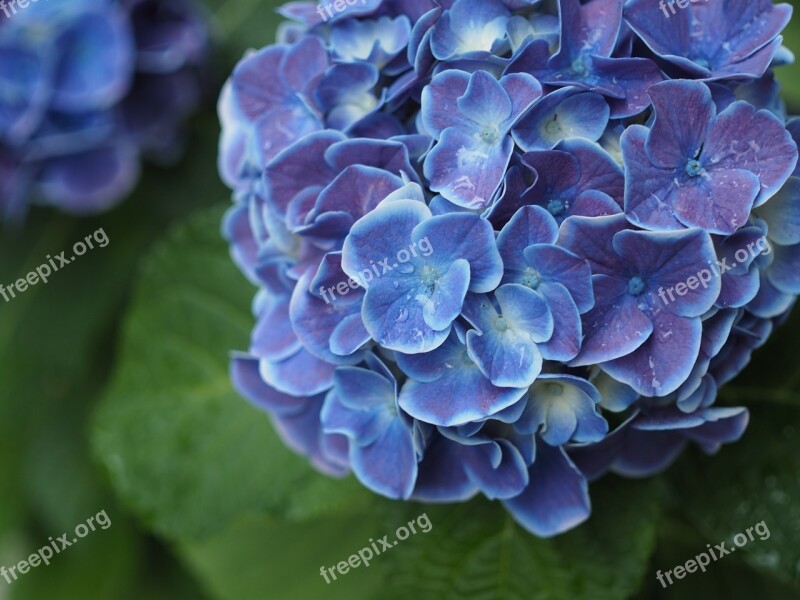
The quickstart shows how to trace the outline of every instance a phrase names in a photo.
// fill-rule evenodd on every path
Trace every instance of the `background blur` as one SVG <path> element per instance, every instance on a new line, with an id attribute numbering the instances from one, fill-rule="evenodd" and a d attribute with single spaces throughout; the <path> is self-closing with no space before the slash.
<path id="1" fill-rule="evenodd" d="M 798 372 L 800 312 L 777 333 L 741 378 L 722 393 L 722 404 L 744 403 L 752 409 L 751 427 L 743 440 L 712 458 L 688 451 L 669 472 L 650 482 L 629 482 L 610 476 L 592 487 L 595 513 L 588 525 L 548 543 L 525 535 L 495 506 L 479 501 L 455 508 L 400 505 L 376 499 L 349 480 L 335 483 L 317 475 L 277 441 L 267 418 L 240 401 L 227 382 L 228 350 L 246 348 L 252 321 L 248 308 L 254 291 L 232 265 L 218 223 L 230 200 L 215 171 L 218 129 L 213 100 L 192 123 L 187 156 L 174 171 L 148 167 L 135 193 L 114 211 L 91 219 L 76 219 L 35 208 L 24 229 L 0 231 L 0 283 L 10 283 L 102 226 L 111 241 L 10 302 L 0 302 L 0 565 L 11 566 L 103 509 L 113 522 L 10 585 L 0 578 L 0 600 L 254 599 L 373 598 L 628 598 L 798 598 L 800 582 L 800 379 Z M 279 19 L 270 0 L 205 0 L 215 20 L 221 81 L 246 49 L 272 43 Z M 656 569 L 667 570 L 764 519 L 772 536 L 663 591 L 655 578 Z M 425 511 L 434 527 L 430 533 L 413 536 L 388 554 L 326 586 L 319 574 L 320 565 L 331 566 Z M 790 113 L 800 113 L 800 65 L 779 70 Z M 800 18 L 794 19 L 784 44 L 800 53 Z"/>

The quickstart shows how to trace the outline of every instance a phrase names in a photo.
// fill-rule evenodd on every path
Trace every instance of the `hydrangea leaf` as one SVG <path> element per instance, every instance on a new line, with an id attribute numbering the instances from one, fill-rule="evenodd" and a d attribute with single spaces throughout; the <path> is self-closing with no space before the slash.
<path id="1" fill-rule="evenodd" d="M 681 459 L 670 472 L 669 477 L 692 523 L 711 541 L 729 540 L 728 545 L 733 546 L 732 537 L 763 521 L 770 534 L 765 538 L 754 531 L 754 538 L 735 555 L 759 570 L 800 590 L 800 548 L 797 543 L 800 531 L 800 457 L 795 450 L 800 432 L 800 408 L 768 404 L 752 408 L 751 425 L 741 441 L 724 450 L 724 455 L 710 459 L 692 452 Z"/>
<path id="2" fill-rule="evenodd" d="M 320 574 L 320 566 L 334 566 L 368 543 L 369 538 L 377 539 L 393 529 L 391 524 L 382 523 L 359 514 L 354 517 L 334 519 L 316 519 L 302 523 L 287 523 L 254 516 L 242 517 L 214 536 L 195 543 L 185 543 L 180 548 L 181 554 L 216 600 L 240 600 L 244 598 L 302 598 L 306 600 L 326 600 L 332 597 L 343 598 L 378 597 L 383 590 L 382 569 L 392 558 L 377 556 L 368 568 L 360 567 L 327 584 Z M 403 549 L 397 548 L 390 551 L 399 554 Z"/>
<path id="3" fill-rule="evenodd" d="M 638 589 L 649 568 L 648 559 L 654 547 L 657 516 L 657 483 L 605 481 L 593 491 L 593 513 L 586 525 L 556 538 L 547 540 L 531 536 L 497 505 L 480 500 L 454 506 L 425 508 L 433 527 L 429 533 L 410 537 L 389 566 L 389 598 L 474 600 L 486 598 L 521 600 L 535 597 L 555 600 L 590 597 L 599 600 L 617 600 L 628 597 Z M 619 510 L 619 500 L 625 497 L 636 497 L 638 502 L 626 504 L 626 511 Z M 421 508 L 414 506 L 403 509 L 408 517 L 421 513 Z"/>
<path id="4" fill-rule="evenodd" d="M 227 348 L 245 348 L 252 319 L 246 310 L 252 290 L 229 260 L 225 244 L 216 233 L 221 211 L 217 209 L 202 213 L 177 229 L 148 256 L 125 324 L 116 372 L 96 417 L 93 435 L 94 449 L 110 473 L 116 492 L 159 533 L 171 538 L 192 538 L 219 530 L 240 512 L 275 513 L 297 519 L 341 508 L 358 511 L 371 497 L 353 480 L 324 479 L 323 490 L 319 489 L 321 476 L 286 449 L 263 416 L 237 396 L 229 381 Z M 305 486 L 316 486 L 314 493 L 304 493 Z M 260 456 L 270 460 L 252 460 Z"/>

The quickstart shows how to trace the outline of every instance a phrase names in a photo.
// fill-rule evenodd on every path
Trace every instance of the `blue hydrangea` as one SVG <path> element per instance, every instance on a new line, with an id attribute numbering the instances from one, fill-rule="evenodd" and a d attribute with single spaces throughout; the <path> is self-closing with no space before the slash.
<path id="1" fill-rule="evenodd" d="M 20 8 L 10 4 L 0 16 L 0 89 L 0 216 L 13 220 L 22 219 L 30 203 L 48 204 L 75 215 L 101 212 L 123 198 L 137 181 L 142 155 L 162 162 L 173 161 L 182 149 L 180 124 L 200 101 L 207 78 L 209 36 L 204 16 L 192 0 L 50 0 Z"/>
<path id="2" fill-rule="evenodd" d="M 739 374 L 800 296 L 800 119 L 788 119 L 772 69 L 790 59 L 779 43 L 790 9 L 767 1 L 696 3 L 665 17 L 657 2 L 612 0 L 369 0 L 326 14 L 313 2 L 292 2 L 280 10 L 291 22 L 281 27 L 278 43 L 245 56 L 220 97 L 222 176 L 233 190 L 234 204 L 222 225 L 235 261 L 259 290 L 253 306 L 257 322 L 248 352 L 234 356 L 231 377 L 241 394 L 268 413 L 287 444 L 327 475 L 354 474 L 367 488 L 390 498 L 459 503 L 479 493 L 499 501 L 522 526 L 537 536 L 553 536 L 586 521 L 590 513 L 589 482 L 608 472 L 639 478 L 663 470 L 691 443 L 710 454 L 743 435 L 748 409 L 715 407 L 718 390 Z"/>

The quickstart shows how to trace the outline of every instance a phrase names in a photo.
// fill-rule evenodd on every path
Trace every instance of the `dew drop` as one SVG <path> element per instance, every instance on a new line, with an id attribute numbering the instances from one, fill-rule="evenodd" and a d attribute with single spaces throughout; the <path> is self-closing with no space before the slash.
<path id="1" fill-rule="evenodd" d="M 414 267 L 412 264 L 408 263 L 403 263 L 399 265 L 398 270 L 401 273 L 405 274 L 409 274 L 414 272 Z"/>

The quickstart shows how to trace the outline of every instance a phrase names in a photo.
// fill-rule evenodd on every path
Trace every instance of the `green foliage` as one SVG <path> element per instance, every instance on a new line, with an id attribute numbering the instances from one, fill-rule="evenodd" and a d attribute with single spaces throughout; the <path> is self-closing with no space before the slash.
<path id="1" fill-rule="evenodd" d="M 648 558 L 654 548 L 658 509 L 656 484 L 624 481 L 611 478 L 596 487 L 593 497 L 593 515 L 584 526 L 553 539 L 538 539 L 519 527 L 499 504 L 478 500 L 455 507 L 409 507 L 405 513 L 410 516 L 425 511 L 434 526 L 430 533 L 411 537 L 393 559 L 390 569 L 391 598 L 474 600 L 567 600 L 575 598 L 590 598 L 598 600 L 627 598 L 638 589 L 644 576 Z M 620 510 L 621 498 L 635 497 L 637 501 Z"/>
<path id="2" fill-rule="evenodd" d="M 710 459 L 691 454 L 671 473 L 689 518 L 713 544 L 726 539 L 730 547 L 733 536 L 763 521 L 769 532 L 769 537 L 763 540 L 753 531 L 754 539 L 738 551 L 742 558 L 756 568 L 786 583 L 796 585 L 800 594 L 800 483 L 800 454 L 796 451 L 800 437 L 800 408 L 761 407 L 753 409 L 750 428 L 741 442 L 724 450 L 722 456 Z"/>
<path id="3" fill-rule="evenodd" d="M 23 230 L 7 226 L 0 236 L 0 283 L 12 283 L 64 249 L 70 255 L 72 244 L 102 227 L 111 242 L 104 248 L 95 248 L 51 276 L 49 283 L 35 285 L 7 303 L 0 298 L 0 485 L 0 559 L 7 566 L 25 558 L 51 536 L 62 533 L 103 508 L 114 520 L 113 528 L 98 539 L 89 538 L 43 571 L 39 568 L 12 586 L 11 598 L 86 598 L 121 600 L 123 591 L 136 595 L 138 590 L 151 590 L 150 598 L 161 598 L 161 577 L 138 572 L 147 565 L 140 552 L 151 551 L 114 497 L 89 455 L 87 421 L 113 362 L 113 341 L 140 258 L 169 223 L 224 192 L 214 172 L 206 168 L 207 161 L 214 160 L 217 133 L 213 115 L 194 121 L 193 134 L 197 155 L 166 177 L 162 169 L 148 169 L 134 197 L 109 214 L 90 219 L 71 218 L 46 209 L 34 209 Z M 163 552 L 162 572 L 174 570 L 174 560 Z M 178 583 L 187 580 L 175 570 L 167 576 Z M 186 179 L 195 182 L 197 194 L 187 193 Z M 178 586 L 167 589 L 177 597 Z"/>
<path id="4" fill-rule="evenodd" d="M 303 459 L 292 454 L 273 432 L 266 416 L 240 399 L 230 385 L 228 370 L 230 349 L 246 349 L 253 318 L 247 312 L 255 288 L 246 283 L 228 256 L 227 245 L 218 232 L 222 211 L 217 209 L 202 213 L 174 230 L 144 263 L 143 274 L 125 324 L 117 371 L 96 419 L 95 448 L 108 468 L 118 492 L 162 534 L 179 539 L 211 535 L 241 512 L 269 513 L 297 517 L 310 516 L 343 507 L 355 511 L 370 502 L 372 497 L 353 482 L 320 478 Z"/>
<path id="5" fill-rule="evenodd" d="M 386 525 L 368 513 L 338 518 L 313 519 L 303 523 L 290 523 L 255 517 L 243 517 L 232 524 L 228 529 L 199 543 L 184 545 L 183 551 L 187 561 L 216 599 L 223 600 L 259 599 L 263 598 L 315 600 L 382 598 L 386 593 L 381 576 L 389 558 L 379 556 L 366 568 L 361 566 L 326 583 L 320 573 L 320 567 L 333 567 L 369 543 L 368 539 L 383 536 Z"/>

